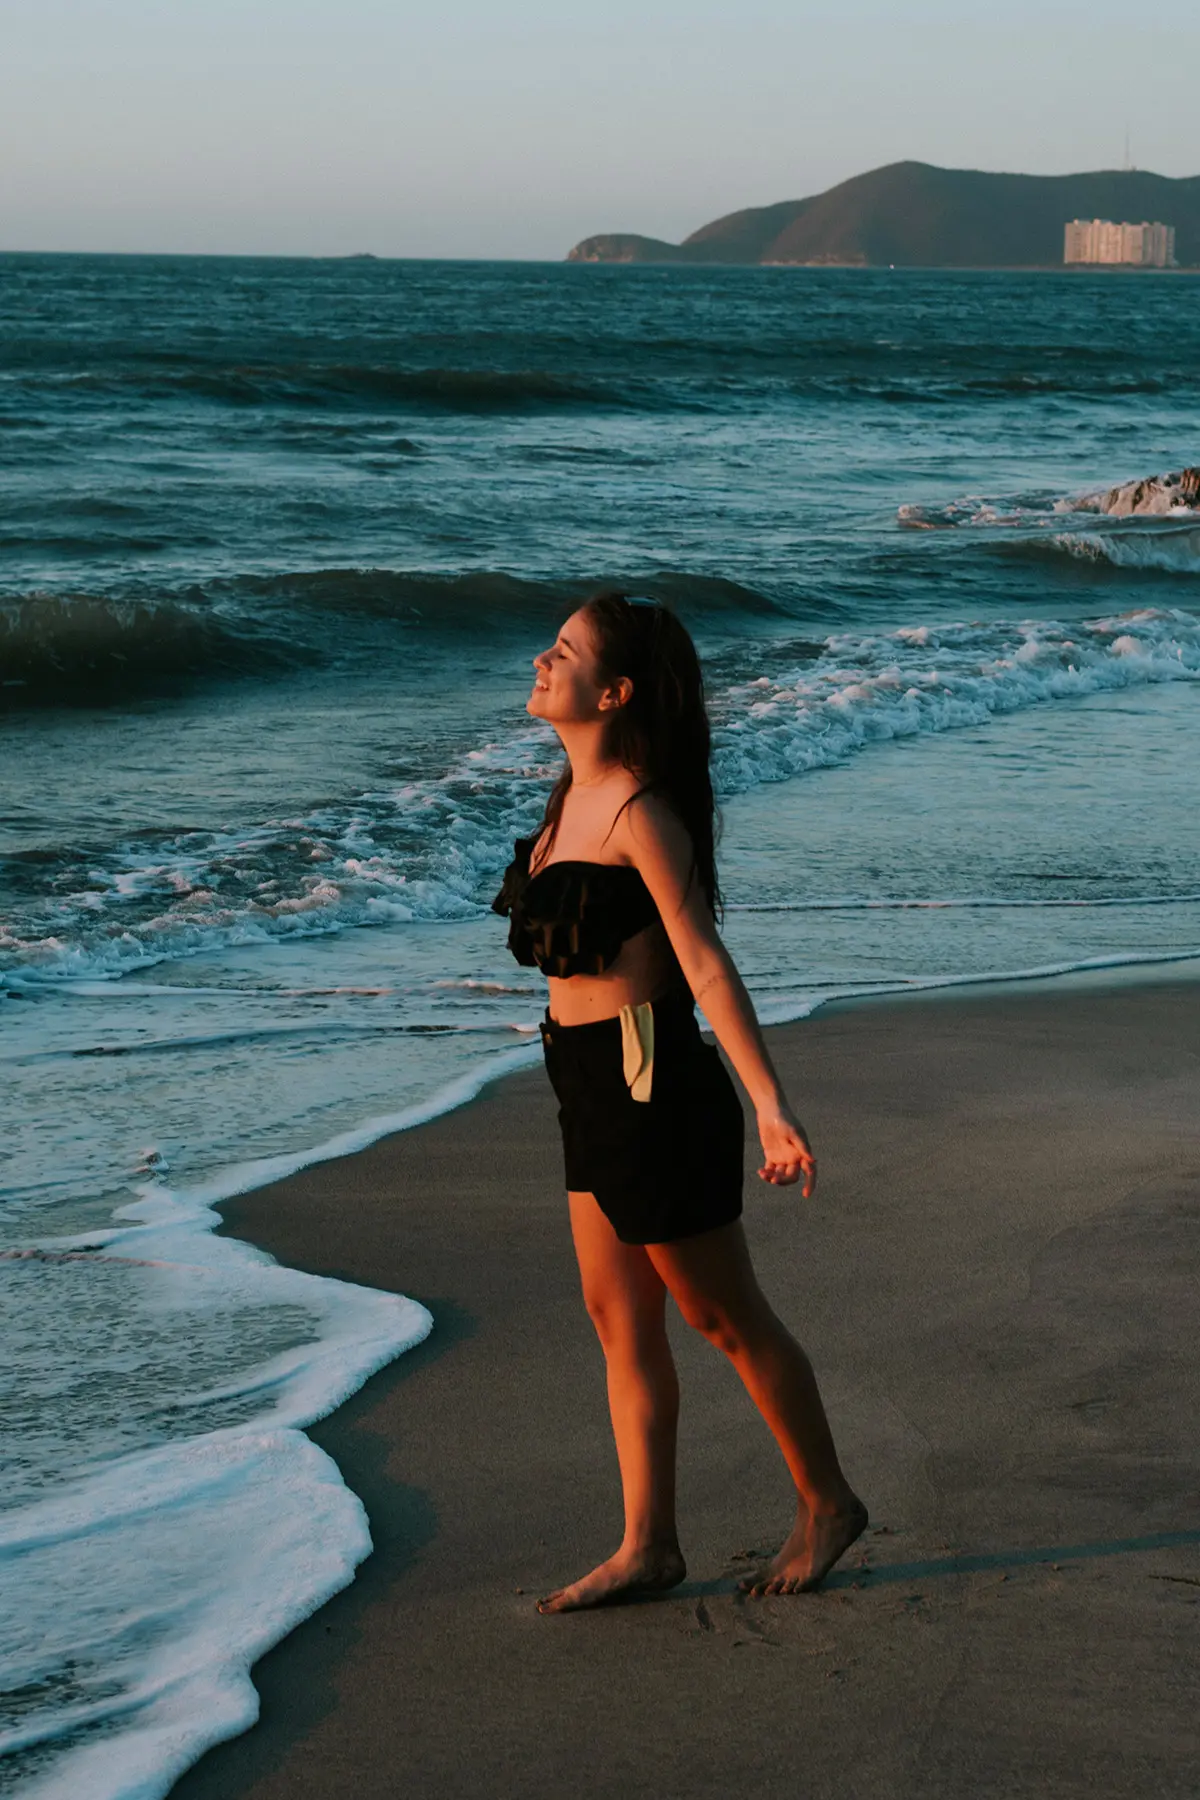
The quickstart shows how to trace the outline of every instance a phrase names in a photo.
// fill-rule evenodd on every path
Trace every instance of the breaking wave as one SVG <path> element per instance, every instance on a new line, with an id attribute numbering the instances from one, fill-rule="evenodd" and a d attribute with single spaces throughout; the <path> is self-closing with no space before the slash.
<path id="1" fill-rule="evenodd" d="M 90 702 L 181 679 L 277 670 L 305 659 L 303 648 L 266 635 L 247 622 L 220 616 L 203 599 L 171 598 L 159 600 L 91 595 L 34 593 L 0 600 L 0 706 Z"/>
<path id="2" fill-rule="evenodd" d="M 870 744 L 986 723 L 990 719 L 1037 704 L 1163 681 L 1200 680 L 1200 620 L 1187 611 L 1146 609 L 1117 617 L 1067 624 L 1050 621 L 912 627 L 882 635 L 846 634 L 829 639 L 819 661 L 777 676 L 764 676 L 730 691 L 722 704 L 715 759 L 720 789 L 730 793 L 837 763 Z"/>
<path id="3" fill-rule="evenodd" d="M 255 599 L 264 598 L 337 614 L 364 614 L 401 621 L 423 621 L 434 627 L 476 629 L 509 623 L 532 624 L 560 618 L 563 611 L 604 586 L 648 595 L 680 608 L 686 615 L 705 617 L 783 614 L 785 610 L 767 594 L 730 580 L 664 570 L 640 581 L 605 578 L 528 579 L 499 571 L 448 573 L 378 569 L 329 569 L 238 579 L 235 591 Z"/>
<path id="4" fill-rule="evenodd" d="M 19 929 L 0 927 L 0 988 L 134 973 L 169 958 L 356 927 L 470 918 L 485 904 L 514 837 L 531 829 L 559 759 L 553 733 L 539 725 L 501 744 L 472 751 L 444 776 L 359 796 L 355 802 L 229 830 L 168 833 L 122 845 L 78 868 L 64 862 Z M 1148 609 L 1076 623 L 1034 621 L 911 627 L 885 634 L 846 633 L 828 638 L 819 650 L 793 645 L 790 665 L 726 688 L 713 697 L 714 767 L 719 791 L 727 796 L 844 761 L 869 745 L 972 726 L 1036 705 L 1163 682 L 1200 680 L 1200 618 L 1179 609 Z"/>
<path id="5" fill-rule="evenodd" d="M 1200 576 L 1200 530 L 1199 526 L 1164 529 L 1131 528 L 1124 532 L 1062 532 L 1021 545 L 1018 552 L 1029 559 L 1059 561 L 1065 558 L 1078 563 L 1117 570 L 1150 572 L 1193 577 Z"/>
<path id="6" fill-rule="evenodd" d="M 383 569 L 332 568 L 215 580 L 177 592 L 122 595 L 33 593 L 0 599 L 0 707 L 91 704 L 175 684 L 229 676 L 270 675 L 296 666 L 337 660 L 346 649 L 346 626 L 376 624 L 460 638 L 461 634 L 548 627 L 588 594 L 613 583 L 597 579 L 531 580 L 496 571 L 451 574 Z M 676 605 L 687 619 L 731 622 L 787 613 L 770 596 L 732 581 L 663 570 L 635 589 Z"/>
<path id="7" fill-rule="evenodd" d="M 1065 497 L 1044 492 L 996 496 L 968 495 L 943 503 L 904 503 L 898 508 L 897 523 L 907 530 L 946 531 L 967 527 L 985 531 L 1015 530 L 1028 534 L 1002 545 L 1001 553 L 1021 560 L 1059 562 L 1065 559 L 1100 567 L 1192 576 L 1200 573 L 1200 467 L 1187 469 L 1077 496 Z M 1097 515 L 1130 523 L 1106 529 L 1095 529 L 1090 520 Z M 1077 515 L 1078 523 L 1064 531 L 1064 516 Z"/>

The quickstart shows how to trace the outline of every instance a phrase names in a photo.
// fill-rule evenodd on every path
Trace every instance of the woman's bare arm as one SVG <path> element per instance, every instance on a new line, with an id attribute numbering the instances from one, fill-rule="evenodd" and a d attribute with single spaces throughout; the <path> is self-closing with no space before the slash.
<path id="1" fill-rule="evenodd" d="M 764 1150 L 763 1179 L 780 1184 L 796 1181 L 803 1171 L 806 1198 L 815 1185 L 815 1164 L 806 1134 L 789 1107 L 745 986 L 719 935 L 698 881 L 691 879 L 692 847 L 688 833 L 669 807 L 652 795 L 645 795 L 625 810 L 617 828 L 622 848 L 640 872 L 654 900 L 686 980 L 754 1105 Z"/>

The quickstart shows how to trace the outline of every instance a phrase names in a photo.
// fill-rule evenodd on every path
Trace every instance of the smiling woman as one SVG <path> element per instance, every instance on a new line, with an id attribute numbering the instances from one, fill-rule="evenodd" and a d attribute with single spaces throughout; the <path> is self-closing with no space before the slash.
<path id="1" fill-rule="evenodd" d="M 759 1290 L 742 1231 L 742 1117 L 740 1103 L 716 1051 L 701 1040 L 693 1005 L 699 1001 L 755 1106 L 766 1182 L 813 1190 L 816 1163 L 803 1128 L 788 1106 L 741 979 L 718 935 L 709 732 L 698 659 L 685 627 L 664 607 L 606 592 L 578 609 L 535 663 L 536 679 L 526 710 L 553 725 L 567 754 L 536 838 L 520 840 L 494 908 L 510 917 L 509 947 L 520 963 L 539 966 L 549 979 L 549 1006 L 542 1028 L 547 1071 L 559 1101 L 571 1222 L 586 1304 L 603 1345 L 625 1508 L 625 1534 L 616 1554 L 539 1603 L 544 1613 L 572 1610 L 679 1584 L 686 1572 L 675 1523 L 678 1383 L 664 1324 L 668 1292 L 687 1321 L 729 1357 L 775 1436 L 797 1487 L 795 1526 L 772 1564 L 743 1583 L 754 1595 L 802 1592 L 815 1587 L 866 1526 L 867 1514 L 841 1472 L 811 1365 Z"/>

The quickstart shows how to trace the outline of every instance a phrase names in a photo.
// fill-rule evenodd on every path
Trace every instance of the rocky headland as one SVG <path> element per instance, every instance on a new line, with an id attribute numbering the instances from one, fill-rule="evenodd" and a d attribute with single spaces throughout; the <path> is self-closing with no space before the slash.
<path id="1" fill-rule="evenodd" d="M 1176 258 L 1181 266 L 1200 265 L 1200 176 L 1176 179 L 1138 170 L 1106 171 L 1063 176 L 1036 176 L 947 169 L 908 160 L 863 174 L 812 197 L 737 211 L 702 227 L 678 244 L 629 232 L 587 236 L 569 252 L 568 261 L 601 263 L 1022 268 L 1062 266 L 1064 224 L 1077 217 L 1159 221 L 1176 227 Z"/>

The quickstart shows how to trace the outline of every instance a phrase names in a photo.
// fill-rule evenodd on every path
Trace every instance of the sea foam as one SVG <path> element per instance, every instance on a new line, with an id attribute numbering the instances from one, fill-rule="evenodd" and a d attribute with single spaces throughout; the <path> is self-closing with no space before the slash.
<path id="1" fill-rule="evenodd" d="M 244 1168 L 191 1194 L 151 1180 L 111 1226 L 75 1242 L 51 1238 L 6 1261 L 6 1349 L 16 1397 L 0 1414 L 29 1400 L 31 1429 L 11 1434 L 0 1528 L 0 1752 L 23 1793 L 49 1800 L 156 1800 L 208 1746 L 248 1728 L 259 1708 L 248 1670 L 262 1653 L 349 1581 L 372 1545 L 365 1513 L 331 1460 L 303 1434 L 380 1368 L 429 1333 L 429 1312 L 410 1299 L 292 1270 L 236 1239 L 211 1236 L 211 1200 L 252 1184 Z M 60 1349 L 46 1332 L 65 1307 L 74 1324 Z M 143 1439 L 139 1448 L 118 1455 L 123 1426 Z M 193 1385 L 208 1353 L 215 1357 L 206 1388 Z"/>
<path id="2" fill-rule="evenodd" d="M 1200 576 L 1200 527 L 1183 525 L 1150 530 L 1133 528 L 1120 533 L 1113 531 L 1057 533 L 1046 540 L 1048 549 L 1053 553 L 1078 560 L 1125 570 L 1141 570 L 1195 577 Z"/>
<path id="3" fill-rule="evenodd" d="M 910 627 L 884 634 L 850 633 L 828 639 L 820 661 L 744 684 L 726 695 L 714 753 L 719 785 L 724 792 L 745 791 L 764 782 L 784 780 L 813 768 L 832 766 L 873 743 L 983 724 L 991 718 L 1047 702 L 1113 692 L 1148 683 L 1200 679 L 1200 620 L 1182 610 L 1148 610 L 1071 624 L 1043 620 Z"/>

